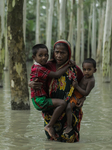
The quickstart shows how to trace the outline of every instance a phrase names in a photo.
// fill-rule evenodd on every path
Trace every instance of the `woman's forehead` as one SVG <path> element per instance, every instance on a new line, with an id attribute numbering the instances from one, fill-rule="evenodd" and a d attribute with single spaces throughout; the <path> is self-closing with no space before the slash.
<path id="1" fill-rule="evenodd" d="M 62 43 L 59 43 L 55 45 L 55 49 L 60 49 L 61 50 L 68 51 L 68 47 L 66 46 Z"/>

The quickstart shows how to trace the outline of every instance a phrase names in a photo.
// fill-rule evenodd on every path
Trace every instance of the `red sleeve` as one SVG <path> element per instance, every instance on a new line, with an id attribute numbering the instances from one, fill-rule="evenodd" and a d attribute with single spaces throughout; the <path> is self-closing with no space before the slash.
<path id="1" fill-rule="evenodd" d="M 77 70 L 77 81 L 80 82 L 83 77 L 83 74 L 81 70 L 78 66 L 76 66 Z"/>

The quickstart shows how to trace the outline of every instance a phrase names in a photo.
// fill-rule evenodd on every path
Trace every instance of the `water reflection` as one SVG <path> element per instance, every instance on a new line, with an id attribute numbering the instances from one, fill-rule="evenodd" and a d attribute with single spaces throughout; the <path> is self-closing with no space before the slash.
<path id="1" fill-rule="evenodd" d="M 0 149 L 3 150 L 16 150 L 14 149 L 21 150 L 57 150 L 59 149 L 64 150 L 69 150 L 67 149 L 74 150 L 93 150 L 91 149 L 98 150 L 106 150 L 104 149 L 111 150 L 112 148 L 112 125 L 111 121 L 112 103 L 111 101 L 112 97 L 111 93 L 112 89 L 112 83 L 108 83 L 108 84 L 102 82 L 101 72 L 99 70 L 95 75 L 96 80 L 96 84 L 95 87 L 87 98 L 83 107 L 83 111 L 84 113 L 82 121 L 81 126 L 80 142 L 76 143 L 64 143 L 49 141 L 46 138 L 43 127 L 43 119 L 40 112 L 35 109 L 30 100 L 31 110 L 25 111 L 21 111 L 11 110 L 11 103 L 10 105 L 11 96 L 10 98 L 9 74 L 8 72 L 4 72 L 4 87 L 0 89 L 0 103 L 1 101 L 0 110 L 0 119 L 1 117 L 0 126 Z M 30 72 L 30 68 L 32 63 L 28 63 L 28 72 Z M 29 80 L 29 76 L 28 74 L 28 78 Z"/>

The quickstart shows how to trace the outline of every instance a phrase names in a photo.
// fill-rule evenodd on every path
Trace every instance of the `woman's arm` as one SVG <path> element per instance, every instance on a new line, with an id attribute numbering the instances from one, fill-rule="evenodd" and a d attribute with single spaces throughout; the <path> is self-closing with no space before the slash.
<path id="1" fill-rule="evenodd" d="M 28 84 L 28 86 L 32 88 L 33 89 L 38 89 L 36 90 L 41 89 L 41 87 L 43 83 L 39 82 L 38 83 L 38 79 L 37 77 L 34 81 L 30 81 Z"/>

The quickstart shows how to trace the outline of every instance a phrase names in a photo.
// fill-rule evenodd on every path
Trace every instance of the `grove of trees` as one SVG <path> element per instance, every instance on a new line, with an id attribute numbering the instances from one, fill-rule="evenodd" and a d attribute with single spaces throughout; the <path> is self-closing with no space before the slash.
<path id="1" fill-rule="evenodd" d="M 45 43 L 49 50 L 50 59 L 52 56 L 53 49 L 53 45 L 57 40 L 62 39 L 68 40 L 71 44 L 72 54 L 72 59 L 75 60 L 78 65 L 85 59 L 83 58 L 91 57 L 95 59 L 97 63 L 97 66 L 102 68 L 103 82 L 110 82 L 110 68 L 112 61 L 111 56 L 112 58 L 112 15 L 111 17 L 112 9 L 112 0 L 22 0 L 0 0 L 0 86 L 3 87 L 3 71 L 9 70 L 10 74 L 11 92 L 11 103 L 12 109 L 30 109 L 29 100 L 28 86 L 26 65 L 26 60 L 30 60 L 32 55 L 31 50 L 32 46 L 37 43 Z"/>

